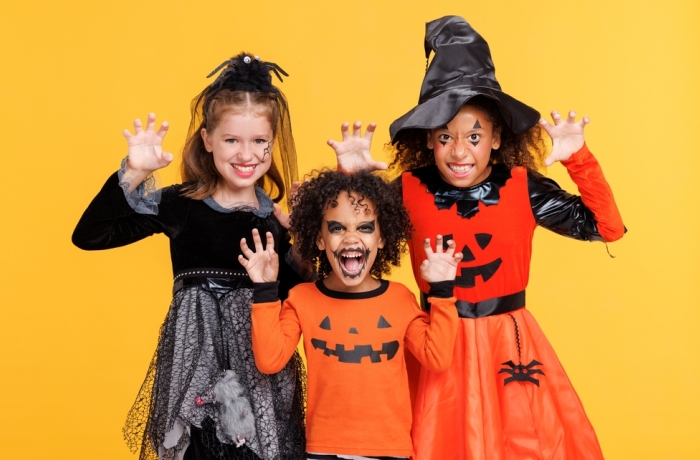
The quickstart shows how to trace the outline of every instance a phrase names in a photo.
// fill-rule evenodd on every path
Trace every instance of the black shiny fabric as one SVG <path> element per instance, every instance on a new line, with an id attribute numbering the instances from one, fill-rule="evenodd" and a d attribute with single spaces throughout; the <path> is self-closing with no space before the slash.
<path id="1" fill-rule="evenodd" d="M 423 183 L 429 192 L 434 195 L 434 200 L 438 209 L 450 209 L 456 201 L 458 215 L 467 218 L 473 217 L 479 210 L 479 201 L 488 206 L 497 204 L 500 197 L 500 189 L 511 176 L 510 170 L 502 165 L 493 165 L 492 170 L 488 178 L 479 184 L 466 188 L 457 188 L 443 181 L 439 175 L 436 166 L 429 166 L 409 171 Z"/>
<path id="2" fill-rule="evenodd" d="M 537 225 L 564 236 L 584 241 L 604 241 L 598 231 L 594 215 L 585 205 L 580 196 L 571 194 L 561 189 L 555 181 L 535 171 L 528 170 L 528 191 L 533 214 Z M 443 181 L 439 175 L 437 166 L 433 165 L 410 171 L 434 196 L 435 205 L 440 209 L 449 209 L 456 201 L 458 215 L 469 219 L 478 213 L 478 203 L 482 202 L 488 206 L 497 204 L 500 197 L 500 190 L 512 176 L 510 170 L 502 164 L 494 164 L 488 178 L 479 184 L 466 188 L 457 188 Z M 401 193 L 401 180 L 393 183 L 397 193 Z"/>
<path id="3" fill-rule="evenodd" d="M 525 306 L 525 290 L 510 295 L 493 298 L 478 302 L 470 302 L 462 300 L 457 300 L 456 305 L 459 317 L 462 318 L 477 318 L 507 313 Z M 421 293 L 421 307 L 428 312 L 431 306 L 427 300 L 428 296 L 424 293 Z"/>
<path id="4" fill-rule="evenodd" d="M 446 16 L 426 24 L 425 47 L 426 59 L 433 51 L 435 55 L 426 72 L 421 89 L 419 105 L 392 123 L 390 130 L 392 142 L 396 141 L 396 136 L 400 130 L 412 128 L 431 129 L 446 125 L 469 99 L 481 95 L 494 100 L 509 127 L 516 133 L 524 131 L 535 125 L 540 117 L 539 112 L 527 105 L 502 92 L 495 76 L 495 69 L 487 42 L 463 18 L 456 16 Z"/>
<path id="5" fill-rule="evenodd" d="M 528 188 L 531 206 L 535 220 L 538 225 L 561 235 L 580 240 L 591 241 L 604 241 L 597 228 L 597 223 L 591 210 L 586 207 L 580 196 L 574 195 L 562 190 L 554 180 L 548 178 L 537 172 L 528 170 Z"/>

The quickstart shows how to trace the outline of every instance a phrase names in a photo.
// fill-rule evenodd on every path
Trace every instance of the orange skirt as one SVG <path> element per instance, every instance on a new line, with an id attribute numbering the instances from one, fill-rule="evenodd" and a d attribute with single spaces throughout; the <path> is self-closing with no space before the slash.
<path id="1" fill-rule="evenodd" d="M 412 433 L 415 460 L 445 460 L 586 459 L 603 459 L 602 453 L 594 431 L 585 413 L 581 403 L 554 351 L 531 314 L 523 308 L 510 313 L 474 319 L 461 319 L 451 367 L 445 373 L 433 373 L 421 368 L 415 395 Z M 542 364 L 532 364 L 529 369 L 515 368 L 517 364 L 530 365 L 533 359 Z M 524 374 L 522 379 L 517 379 L 520 370 Z M 514 366 L 503 365 L 510 360 Z"/>

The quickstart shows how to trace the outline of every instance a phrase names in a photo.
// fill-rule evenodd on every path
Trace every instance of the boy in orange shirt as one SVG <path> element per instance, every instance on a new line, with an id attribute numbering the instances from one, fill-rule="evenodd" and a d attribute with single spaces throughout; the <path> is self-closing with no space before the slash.
<path id="1" fill-rule="evenodd" d="M 410 397 L 403 347 L 411 351 L 425 367 L 437 373 L 446 370 L 451 360 L 458 319 L 452 293 L 457 265 L 462 257 L 451 240 L 447 243 L 437 234 L 435 251 L 428 238 L 424 243 L 426 259 L 421 266 L 422 277 L 431 285 L 430 313 L 421 310 L 411 292 L 403 285 L 381 279 L 399 260 L 411 231 L 408 215 L 397 194 L 380 178 L 369 173 L 349 175 L 333 171 L 325 171 L 301 186 L 294 200 L 290 223 L 296 246 L 303 258 L 315 264 L 322 279 L 293 288 L 283 306 L 277 296 L 277 256 L 272 235 L 267 232 L 265 246 L 257 231 L 253 229 L 254 252 L 241 240 L 242 255 L 240 260 L 254 284 L 254 301 L 252 317 L 253 350 L 257 367 L 262 373 L 275 373 L 285 365 L 292 355 L 302 334 L 308 364 L 307 459 L 374 458 L 407 458 L 412 454 Z"/>

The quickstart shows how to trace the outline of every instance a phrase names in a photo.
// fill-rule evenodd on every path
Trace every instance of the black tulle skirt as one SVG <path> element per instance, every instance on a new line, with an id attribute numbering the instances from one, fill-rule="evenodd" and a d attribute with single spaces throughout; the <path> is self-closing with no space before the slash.
<path id="1" fill-rule="evenodd" d="M 175 459 L 192 443 L 187 458 L 288 460 L 304 458 L 305 446 L 304 416 L 305 378 L 302 360 L 296 351 L 284 370 L 274 375 L 261 374 L 256 368 L 252 351 L 251 328 L 252 289 L 248 280 L 215 280 L 203 278 L 188 281 L 187 285 L 176 285 L 173 301 L 161 330 L 157 348 L 138 396 L 128 415 L 124 431 L 125 440 L 133 451 L 140 450 L 140 460 Z M 198 405 L 195 401 L 216 383 L 227 368 L 235 372 L 251 406 L 255 421 L 255 435 L 239 448 L 230 443 L 219 424 L 218 403 Z M 195 449 L 200 454 L 192 458 Z"/>

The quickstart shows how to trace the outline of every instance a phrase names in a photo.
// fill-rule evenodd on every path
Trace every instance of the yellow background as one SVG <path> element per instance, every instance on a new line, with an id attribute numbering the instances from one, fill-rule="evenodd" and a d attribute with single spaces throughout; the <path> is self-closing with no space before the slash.
<path id="1" fill-rule="evenodd" d="M 603 0 L 562 2 L 401 0 L 393 2 L 259 1 L 25 1 L 4 2 L 0 16 L 0 99 L 2 224 L 0 228 L 0 352 L 0 459 L 131 459 L 119 430 L 146 372 L 170 298 L 171 278 L 167 239 L 159 236 L 122 249 L 89 253 L 73 248 L 69 237 L 84 208 L 126 153 L 121 131 L 150 110 L 172 124 L 165 146 L 179 157 L 189 119 L 189 100 L 206 85 L 205 75 L 227 57 L 246 49 L 280 65 L 291 75 L 281 86 L 290 101 L 301 172 L 335 160 L 324 140 L 337 137 L 343 120 L 375 120 L 379 125 L 373 153 L 382 157 L 390 122 L 415 105 L 425 64 L 422 42 L 425 22 L 449 13 L 465 16 L 490 43 L 500 82 L 507 92 L 544 112 L 574 108 L 594 120 L 586 130 L 587 142 L 603 166 L 629 230 L 623 241 L 609 245 L 615 259 L 608 258 L 604 246 L 573 241 L 537 230 L 528 303 L 560 357 L 586 407 L 608 459 L 700 459 L 698 382 L 700 375 L 698 237 L 698 144 L 700 6 L 696 0 L 613 2 Z M 548 171 L 563 186 L 575 192 L 560 164 Z M 160 174 L 164 185 L 178 180 L 173 166 Z M 411 283 L 406 266 L 393 277 Z"/>

